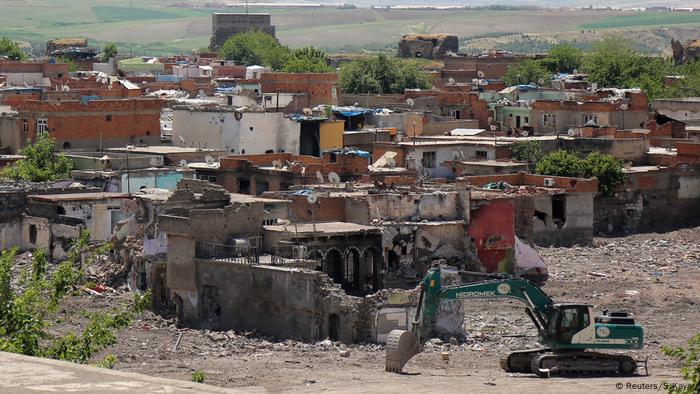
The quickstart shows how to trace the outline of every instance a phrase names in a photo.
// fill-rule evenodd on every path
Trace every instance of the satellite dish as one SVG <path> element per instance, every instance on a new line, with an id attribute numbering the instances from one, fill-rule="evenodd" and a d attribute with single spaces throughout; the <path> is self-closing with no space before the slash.
<path id="1" fill-rule="evenodd" d="M 387 157 L 386 160 L 387 166 L 390 168 L 394 168 L 396 166 L 396 162 L 394 158 Z"/>
<path id="2" fill-rule="evenodd" d="M 521 136 L 526 137 L 530 134 L 529 133 L 527 130 L 521 130 L 520 132 Z"/>
<path id="3" fill-rule="evenodd" d="M 324 179 L 322 173 L 319 171 L 317 171 L 316 174 L 317 179 L 319 182 L 320 183 L 324 183 Z"/>
<path id="4" fill-rule="evenodd" d="M 310 204 L 315 204 L 318 200 L 316 194 L 312 193 L 307 196 L 307 202 Z"/>
<path id="5" fill-rule="evenodd" d="M 414 99 L 411 98 L 407 98 L 406 100 L 406 104 L 412 107 L 416 104 L 415 103 Z"/>
<path id="6" fill-rule="evenodd" d="M 328 175 L 328 179 L 333 185 L 340 183 L 340 176 L 335 172 L 330 172 Z"/>
<path id="7" fill-rule="evenodd" d="M 490 123 L 494 120 L 493 119 L 492 117 L 488 117 L 487 120 L 488 123 Z"/>
<path id="8" fill-rule="evenodd" d="M 497 130 L 497 126 L 495 125 L 491 125 L 490 128 L 491 131 L 495 131 Z"/>
<path id="9" fill-rule="evenodd" d="M 186 160 L 182 159 L 181 161 L 180 159 L 179 166 L 185 168 L 183 167 L 187 167 L 187 163 L 188 164 Z"/>
<path id="10" fill-rule="evenodd" d="M 622 103 L 624 104 L 621 104 L 620 108 L 623 110 L 627 110 L 629 107 L 627 103 Z"/>
<path id="11" fill-rule="evenodd" d="M 479 71 L 478 70 L 477 75 L 480 78 L 484 78 L 485 76 L 484 72 L 483 71 Z"/>
<path id="12" fill-rule="evenodd" d="M 455 82 L 454 78 L 450 77 L 449 79 L 448 77 L 448 83 L 450 84 L 454 84 Z"/>
<path id="13" fill-rule="evenodd" d="M 567 134 L 572 137 L 574 137 L 576 134 L 576 130 L 574 128 L 570 128 L 567 130 Z"/>
<path id="14" fill-rule="evenodd" d="M 281 161 L 277 160 L 273 160 L 272 163 L 272 165 L 277 169 L 281 169 L 283 167 L 283 163 Z"/>
<path id="15" fill-rule="evenodd" d="M 310 108 L 303 108 L 302 112 L 306 115 L 309 116 L 310 116 L 314 113 L 313 112 Z"/>
<path id="16" fill-rule="evenodd" d="M 215 161 L 213 157 L 209 155 L 207 155 L 205 156 L 205 160 L 208 166 L 214 164 Z"/>

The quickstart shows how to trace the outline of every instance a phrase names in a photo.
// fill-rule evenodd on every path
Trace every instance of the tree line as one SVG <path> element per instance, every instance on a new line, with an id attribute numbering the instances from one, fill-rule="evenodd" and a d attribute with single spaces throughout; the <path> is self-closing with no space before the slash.
<path id="1" fill-rule="evenodd" d="M 602 88 L 640 88 L 650 99 L 662 97 L 679 97 L 696 96 L 700 94 L 700 65 L 697 61 L 689 64 L 677 66 L 669 59 L 645 55 L 634 49 L 629 42 L 614 38 L 608 38 L 593 45 L 590 50 L 583 50 L 568 44 L 554 45 L 543 58 L 525 60 L 509 68 L 504 77 L 504 82 L 509 85 L 539 83 L 549 81 L 552 75 L 558 73 L 570 73 L 576 70 L 588 74 L 588 80 Z M 669 75 L 677 76 L 680 83 L 667 84 L 666 80 Z"/>

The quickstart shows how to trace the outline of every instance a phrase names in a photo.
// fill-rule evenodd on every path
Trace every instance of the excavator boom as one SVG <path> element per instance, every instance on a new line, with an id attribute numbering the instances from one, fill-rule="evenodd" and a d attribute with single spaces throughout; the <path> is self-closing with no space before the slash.
<path id="1" fill-rule="evenodd" d="M 624 375 L 633 374 L 636 370 L 636 361 L 627 355 L 592 352 L 591 349 L 624 349 L 641 348 L 643 344 L 643 330 L 627 313 L 619 312 L 593 317 L 591 306 L 582 304 L 555 304 L 547 294 L 527 280 L 499 274 L 490 276 L 487 280 L 453 286 L 441 287 L 441 272 L 439 267 L 431 268 L 420 284 L 421 291 L 415 316 L 408 331 L 395 329 L 389 333 L 386 346 L 386 371 L 399 373 L 411 358 L 422 351 L 422 345 L 431 333 L 433 322 L 441 300 L 492 299 L 504 298 L 519 300 L 526 305 L 525 311 L 538 331 L 543 348 L 514 352 L 501 361 L 503 369 L 510 372 L 533 372 L 541 376 L 548 376 L 552 373 L 616 373 Z"/>

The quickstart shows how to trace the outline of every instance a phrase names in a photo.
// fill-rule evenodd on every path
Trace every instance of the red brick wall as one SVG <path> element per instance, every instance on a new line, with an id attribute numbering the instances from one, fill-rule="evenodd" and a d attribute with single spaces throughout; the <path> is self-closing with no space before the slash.
<path id="1" fill-rule="evenodd" d="M 64 63 L 52 64 L 47 63 L 31 62 L 4 61 L 0 61 L 0 73 L 42 73 L 48 77 L 54 77 L 60 74 L 65 75 L 69 74 L 69 65 Z"/>
<path id="2" fill-rule="evenodd" d="M 244 66 L 213 66 L 213 73 L 215 77 L 243 78 L 245 77 L 246 67 Z"/>
<path id="3" fill-rule="evenodd" d="M 308 94 L 309 99 L 308 106 L 314 106 L 324 104 L 337 104 L 337 99 L 332 98 L 332 92 L 333 86 L 337 86 L 338 78 L 337 73 L 263 73 L 260 80 L 262 92 L 267 93 L 281 92 L 282 93 L 304 93 Z"/>
<path id="4" fill-rule="evenodd" d="M 471 216 L 467 231 L 474 240 L 479 260 L 488 272 L 499 272 L 499 265 L 510 260 L 512 264 L 515 241 L 515 220 L 514 203 L 512 199 L 495 199 L 488 202 L 471 212 Z"/>
<path id="5" fill-rule="evenodd" d="M 641 92 L 637 93 L 633 93 L 629 92 L 631 93 L 627 93 L 627 98 L 630 100 L 629 107 L 630 110 L 646 111 L 648 107 L 648 99 L 645 93 Z"/>
<path id="6" fill-rule="evenodd" d="M 329 221 L 345 221 L 345 197 L 325 197 L 321 196 L 313 207 L 313 219 L 318 222 Z M 312 217 L 311 213 L 312 209 L 311 204 L 308 203 L 306 196 L 287 195 L 283 198 L 292 200 L 294 202 L 290 206 L 291 219 L 301 222 L 312 222 Z"/>
<path id="7" fill-rule="evenodd" d="M 396 166 L 401 167 L 405 167 L 405 153 L 399 145 L 383 143 L 375 143 L 372 154 L 372 162 L 375 162 L 382 156 L 387 152 L 390 151 L 397 153 L 395 160 Z"/>
<path id="8" fill-rule="evenodd" d="M 681 163 L 693 163 L 700 162 L 700 143 L 680 142 L 677 144 L 678 162 Z"/>
<path id="9" fill-rule="evenodd" d="M 488 79 L 501 79 L 510 65 L 518 64 L 523 59 L 516 57 L 487 57 L 483 58 L 471 57 L 454 57 L 446 56 L 444 59 L 444 70 L 448 72 L 454 70 L 466 70 L 473 71 L 475 76 L 477 71 L 480 71 L 484 73 L 484 77 Z"/>
<path id="10" fill-rule="evenodd" d="M 479 120 L 479 127 L 488 130 L 489 128 L 488 119 L 490 116 L 490 111 L 489 113 L 487 102 L 479 99 L 478 93 L 473 93 L 469 95 L 469 104 L 471 108 L 473 118 Z"/>
<path id="11" fill-rule="evenodd" d="M 115 138 L 123 140 L 123 143 L 138 143 L 140 139 L 159 139 L 160 131 L 160 111 L 162 103 L 159 99 L 124 99 L 120 100 L 98 100 L 82 104 L 78 101 L 47 102 L 43 101 L 25 101 L 18 109 L 20 119 L 29 119 L 29 138 L 36 138 L 36 123 L 38 118 L 46 118 L 51 135 L 58 140 L 64 140 L 70 142 L 74 146 L 79 146 L 81 140 L 97 140 L 101 138 L 106 141 Z M 112 120 L 107 120 L 109 115 Z"/>
<path id="12" fill-rule="evenodd" d="M 17 107 L 23 103 L 28 100 L 39 100 L 41 97 L 41 93 L 37 92 L 30 92 L 26 93 L 22 92 L 18 92 L 16 93 L 9 93 L 5 95 L 2 101 L 2 104 L 11 106 L 13 108 Z"/>
<path id="13" fill-rule="evenodd" d="M 288 169 L 291 173 L 301 175 L 302 167 L 305 167 L 305 178 L 308 178 L 315 182 L 317 170 L 326 177 L 330 172 L 335 172 L 342 176 L 345 175 L 359 175 L 368 173 L 368 159 L 355 155 L 336 155 L 336 162 L 330 162 L 330 158 L 327 154 L 320 158 L 309 156 L 295 155 L 288 153 L 272 153 L 268 154 L 244 155 L 225 157 L 220 159 L 220 169 L 239 171 L 246 170 L 252 167 L 270 166 L 272 162 L 277 160 L 283 163 L 286 161 L 294 164 Z"/>
<path id="14" fill-rule="evenodd" d="M 590 101 L 586 101 L 581 104 L 575 101 L 555 101 L 537 100 L 532 103 L 531 106 L 533 110 L 549 111 L 556 111 L 560 110 L 584 112 L 611 112 L 619 110 L 619 105 L 606 102 Z"/>
<path id="15" fill-rule="evenodd" d="M 598 189 L 598 181 L 593 179 L 588 179 L 565 177 L 550 176 L 520 173 L 515 174 L 492 175 L 476 176 L 472 176 L 464 177 L 464 181 L 467 185 L 480 186 L 495 182 L 503 181 L 515 186 L 520 185 L 527 185 L 544 187 L 544 179 L 549 178 L 553 179 L 555 183 L 555 188 L 561 188 L 571 193 L 583 193 L 590 192 L 595 193 Z"/>
<path id="16" fill-rule="evenodd" d="M 677 145 L 677 151 L 679 155 L 700 156 L 700 143 L 680 142 Z"/>

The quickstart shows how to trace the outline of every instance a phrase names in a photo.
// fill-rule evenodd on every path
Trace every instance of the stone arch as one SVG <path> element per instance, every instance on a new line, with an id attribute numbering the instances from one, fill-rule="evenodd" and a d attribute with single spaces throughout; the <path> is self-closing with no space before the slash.
<path id="1" fill-rule="evenodd" d="M 325 258 L 324 252 L 318 249 L 313 249 L 307 252 L 306 259 L 308 260 L 312 260 L 317 262 L 316 268 L 314 268 L 318 271 L 323 271 L 323 262 Z"/>
<path id="2" fill-rule="evenodd" d="M 382 260 L 380 251 L 374 247 L 368 247 L 364 249 L 363 258 L 363 284 L 369 292 L 377 292 L 381 287 L 381 280 Z"/>
<path id="3" fill-rule="evenodd" d="M 335 283 L 343 284 L 344 255 L 340 249 L 334 247 L 328 249 L 325 254 L 324 263 L 324 269 L 323 271 L 331 277 Z"/>
<path id="4" fill-rule="evenodd" d="M 350 247 L 346 249 L 344 261 L 343 282 L 343 288 L 349 292 L 361 290 L 361 272 L 362 256 L 360 250 L 355 247 Z"/>

